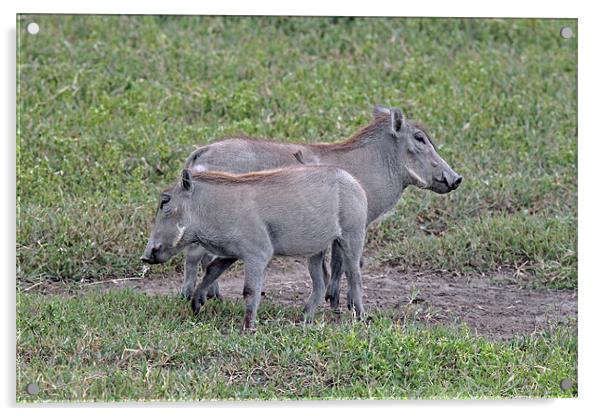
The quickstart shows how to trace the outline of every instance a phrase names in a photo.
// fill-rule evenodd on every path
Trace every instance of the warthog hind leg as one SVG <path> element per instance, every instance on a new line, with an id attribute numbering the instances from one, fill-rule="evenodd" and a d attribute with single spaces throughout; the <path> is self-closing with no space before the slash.
<path id="1" fill-rule="evenodd" d="M 365 316 L 362 299 L 363 294 L 362 279 L 360 269 L 360 261 L 363 244 L 363 234 L 359 242 L 358 242 L 356 238 L 349 238 L 345 241 L 342 242 L 344 260 L 345 274 L 346 274 L 351 294 L 348 299 L 348 305 L 353 308 L 355 315 L 358 320 L 363 320 Z"/>
<path id="2" fill-rule="evenodd" d="M 331 274 L 326 291 L 325 301 L 330 302 L 330 306 L 335 312 L 340 312 L 339 306 L 340 282 L 341 277 L 344 271 L 343 256 L 340 245 L 336 240 L 332 245 L 331 266 Z"/>
<path id="3" fill-rule="evenodd" d="M 269 261 L 255 260 L 245 262 L 245 278 L 243 290 L 243 297 L 246 304 L 242 331 L 253 331 L 255 328 L 255 321 L 261 297 L 261 293 L 265 274 L 265 270 Z"/>
<path id="4" fill-rule="evenodd" d="M 308 323 L 313 321 L 316 308 L 325 294 L 325 287 L 323 275 L 323 265 L 325 253 L 324 251 L 308 258 L 308 262 L 309 272 L 312 280 L 313 286 L 312 292 L 304 308 L 303 315 L 303 320 Z"/>

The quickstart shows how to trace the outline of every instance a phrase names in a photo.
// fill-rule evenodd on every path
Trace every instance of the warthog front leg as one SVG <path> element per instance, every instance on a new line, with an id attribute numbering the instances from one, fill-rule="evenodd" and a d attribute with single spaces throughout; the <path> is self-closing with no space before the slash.
<path id="1" fill-rule="evenodd" d="M 199 265 L 205 270 L 215 257 L 207 252 L 201 245 L 190 245 L 186 252 L 184 280 L 180 292 L 182 297 L 188 300 L 191 300 L 195 290 Z M 217 298 L 221 299 L 217 282 L 208 289 L 208 298 Z"/>
<path id="2" fill-rule="evenodd" d="M 304 322 L 312 322 L 314 317 L 315 311 L 317 306 L 323 297 L 325 292 L 325 286 L 323 272 L 323 264 L 325 255 L 325 251 L 312 256 L 308 259 L 308 266 L 313 285 L 312 292 L 304 308 L 303 315 Z"/>
<path id="3" fill-rule="evenodd" d="M 196 284 L 198 269 L 205 254 L 206 250 L 200 245 L 193 244 L 188 247 L 186 251 L 184 270 L 184 279 L 181 288 L 181 296 L 188 300 L 192 299 Z"/>
<path id="4" fill-rule="evenodd" d="M 212 287 L 218 277 L 238 260 L 235 258 L 216 258 L 208 266 L 204 277 L 202 281 L 197 287 L 191 302 L 192 310 L 195 315 L 199 313 L 200 309 L 207 299 L 208 290 Z"/>
<path id="5" fill-rule="evenodd" d="M 217 281 L 218 275 L 213 283 L 209 287 L 207 291 L 207 299 L 216 299 L 221 300 L 222 296 L 219 289 L 219 285 Z M 208 253 L 203 256 L 201 262 L 201 266 L 203 270 L 207 270 L 209 267 L 218 257 L 217 257 Z M 223 269 L 222 273 L 225 271 Z"/>

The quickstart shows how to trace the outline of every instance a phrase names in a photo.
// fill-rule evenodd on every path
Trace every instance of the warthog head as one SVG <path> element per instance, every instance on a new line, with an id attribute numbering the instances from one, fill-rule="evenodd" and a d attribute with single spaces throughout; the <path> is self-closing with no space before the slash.
<path id="1" fill-rule="evenodd" d="M 391 124 L 391 132 L 396 141 L 405 172 L 411 184 L 424 189 L 428 189 L 441 194 L 447 193 L 459 187 L 463 177 L 456 173 L 437 152 L 432 142 L 423 129 L 416 125 L 406 121 L 401 111 L 397 108 L 387 108 L 376 105 L 374 113 L 375 117 L 390 116 Z"/>
<path id="2" fill-rule="evenodd" d="M 190 243 L 193 235 L 190 228 L 190 216 L 187 210 L 191 209 L 188 200 L 191 199 L 193 183 L 188 170 L 184 170 L 181 179 L 178 184 L 161 192 L 158 207 L 156 213 L 155 224 L 141 260 L 147 263 L 152 264 L 163 263 L 182 250 Z"/>

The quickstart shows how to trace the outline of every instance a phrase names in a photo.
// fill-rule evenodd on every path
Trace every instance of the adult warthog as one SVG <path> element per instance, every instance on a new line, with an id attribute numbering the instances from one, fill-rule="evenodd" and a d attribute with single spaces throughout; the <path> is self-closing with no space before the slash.
<path id="1" fill-rule="evenodd" d="M 412 185 L 442 194 L 452 191 L 460 185 L 462 178 L 440 157 L 427 134 L 419 125 L 406 120 L 400 109 L 375 106 L 373 122 L 362 128 L 349 139 L 341 142 L 317 144 L 283 143 L 245 138 L 232 138 L 200 147 L 191 153 L 184 166 L 196 172 L 208 170 L 243 173 L 297 164 L 300 156 L 306 164 L 322 164 L 338 166 L 352 174 L 362 186 L 368 198 L 368 209 L 367 224 L 371 223 L 394 207 L 407 186 Z M 201 246 L 192 246 L 188 249 L 185 264 L 185 276 L 181 292 L 186 297 L 190 297 L 195 285 L 199 264 L 206 268 L 213 259 Z M 332 247 L 331 270 L 332 277 L 328 283 L 326 298 L 334 309 L 338 309 L 340 279 L 344 266 L 337 247 Z M 217 282 L 209 291 L 210 297 L 220 297 Z M 327 271 L 324 266 L 323 275 L 327 278 Z"/>
<path id="2" fill-rule="evenodd" d="M 312 321 L 316 307 L 325 294 L 324 279 L 321 272 L 325 250 L 334 243 L 343 260 L 357 316 L 361 318 L 363 314 L 361 278 L 359 265 L 364 241 L 367 213 L 366 195 L 360 184 L 346 171 L 337 167 L 319 166 L 307 167 L 302 166 L 240 175 L 206 172 L 191 176 L 188 170 L 183 171 L 180 183 L 161 192 L 154 228 L 141 260 L 151 264 L 164 262 L 191 244 L 197 244 L 218 257 L 210 264 L 202 281 L 197 287 L 192 300 L 193 311 L 197 314 L 207 297 L 207 291 L 223 271 L 239 260 L 244 261 L 245 275 L 243 294 L 246 304 L 243 329 L 253 328 L 261 293 L 266 268 L 273 255 L 308 256 L 310 273 L 313 283 L 313 290 L 304 308 L 305 321 Z"/>

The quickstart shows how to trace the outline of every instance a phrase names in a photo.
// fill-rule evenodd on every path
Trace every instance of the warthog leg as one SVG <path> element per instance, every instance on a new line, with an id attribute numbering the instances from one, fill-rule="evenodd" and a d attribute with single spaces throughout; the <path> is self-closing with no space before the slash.
<path id="1" fill-rule="evenodd" d="M 340 286 L 341 278 L 345 270 L 340 246 L 336 242 L 332 244 L 331 267 L 331 276 L 327 286 L 325 300 L 330 303 L 331 308 L 336 312 L 340 312 Z M 351 288 L 348 288 L 347 295 L 347 306 L 350 311 L 353 307 Z M 363 266 L 363 258 L 360 257 L 360 270 Z"/>
<path id="2" fill-rule="evenodd" d="M 261 294 L 265 272 L 269 259 L 266 261 L 255 260 L 245 261 L 245 278 L 243 290 L 243 295 L 246 305 L 242 331 L 254 331 L 257 312 L 261 298 Z"/>
<path id="3" fill-rule="evenodd" d="M 207 291 L 207 298 L 212 299 L 223 300 L 219 289 L 219 285 L 217 279 L 220 276 L 218 275 L 213 283 L 209 287 Z M 208 268 L 217 257 L 208 253 L 206 253 L 203 257 L 201 261 L 201 266 L 203 270 L 207 270 Z"/>
<path id="4" fill-rule="evenodd" d="M 207 301 L 207 291 L 214 283 L 217 278 L 233 264 L 238 260 L 235 258 L 222 258 L 220 257 L 211 262 L 207 269 L 204 277 L 201 283 L 197 286 L 191 304 L 193 312 L 195 315 L 199 313 L 201 306 Z"/>
<path id="5" fill-rule="evenodd" d="M 322 266 L 321 264 L 322 270 L 322 274 L 325 287 L 329 286 L 330 278 L 330 273 L 327 266 L 326 257 L 326 251 L 324 251 L 322 257 Z"/>
<path id="6" fill-rule="evenodd" d="M 186 251 L 184 280 L 180 289 L 181 296 L 188 300 L 191 300 L 195 290 L 199 265 L 201 266 L 203 270 L 207 270 L 208 266 L 215 257 L 207 252 L 202 246 L 194 244 L 189 246 Z M 215 282 L 209 289 L 207 294 L 208 298 L 216 298 L 221 299 L 217 282 Z"/>
<path id="7" fill-rule="evenodd" d="M 341 246 L 344 258 L 344 265 L 349 286 L 351 294 L 349 304 L 353 305 L 355 314 L 357 319 L 361 320 L 365 318 L 365 314 L 362 301 L 363 291 L 361 274 L 360 269 L 360 264 L 361 254 L 363 247 L 363 234 L 359 242 L 358 242 L 356 238 L 349 238 L 345 241 L 341 241 Z"/>
<path id="8" fill-rule="evenodd" d="M 197 278 L 198 268 L 205 253 L 205 249 L 198 245 L 192 244 L 186 250 L 184 269 L 185 270 L 184 277 L 180 292 L 181 296 L 188 300 L 191 300 L 194 293 Z"/>
<path id="9" fill-rule="evenodd" d="M 335 241 L 332 245 L 331 264 L 331 274 L 326 291 L 325 301 L 330 302 L 331 308 L 339 313 L 339 305 L 340 283 L 341 277 L 344 271 L 343 256 L 342 250 L 339 242 Z"/>
<path id="10" fill-rule="evenodd" d="M 304 322 L 312 322 L 317 307 L 324 295 L 325 291 L 325 287 L 323 275 L 323 265 L 325 252 L 321 252 L 308 258 L 308 266 L 313 285 L 312 292 L 304 308 L 303 315 Z"/>

